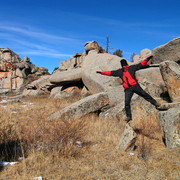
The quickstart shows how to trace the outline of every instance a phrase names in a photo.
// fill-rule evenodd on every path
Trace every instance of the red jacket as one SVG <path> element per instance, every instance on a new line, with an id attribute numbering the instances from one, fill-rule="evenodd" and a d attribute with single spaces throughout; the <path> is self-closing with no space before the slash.
<path id="1" fill-rule="evenodd" d="M 119 69 L 114 71 L 102 71 L 101 74 L 111 76 L 120 77 L 123 81 L 123 87 L 126 89 L 137 84 L 138 82 L 138 80 L 135 74 L 136 71 L 143 68 L 147 63 L 148 61 L 147 57 L 146 59 L 141 62 L 141 63 L 134 65 L 128 66 L 130 65 L 125 66 L 123 69 Z"/>

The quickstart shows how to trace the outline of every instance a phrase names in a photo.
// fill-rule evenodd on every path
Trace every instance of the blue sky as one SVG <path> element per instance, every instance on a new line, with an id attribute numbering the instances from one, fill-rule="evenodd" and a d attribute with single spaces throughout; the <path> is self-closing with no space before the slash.
<path id="1" fill-rule="evenodd" d="M 6 0 L 0 0 L 0 47 L 8 47 L 19 55 L 23 60 L 25 55 L 30 58 L 32 63 L 39 67 L 42 66 L 48 68 L 49 72 L 52 72 L 55 67 L 59 67 L 59 62 L 68 59 L 77 52 L 84 52 L 84 46 L 85 42 L 95 40 L 104 48 L 106 47 L 106 38 L 109 33 L 110 41 L 110 53 L 113 53 L 117 49 L 121 49 L 123 52 L 123 57 L 130 61 L 130 55 L 134 52 L 138 55 L 141 50 L 147 48 L 152 49 L 166 43 L 172 39 L 180 36 L 180 13 L 179 9 L 180 5 L 180 0 L 153 0 L 149 1 L 139 0 L 128 0 L 124 1 L 116 0 L 92 0 L 90 1 L 76 0 Z"/>

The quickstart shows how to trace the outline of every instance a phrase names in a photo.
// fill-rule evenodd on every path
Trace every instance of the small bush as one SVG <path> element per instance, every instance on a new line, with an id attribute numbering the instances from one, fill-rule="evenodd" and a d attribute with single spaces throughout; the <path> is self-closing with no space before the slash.
<path id="1" fill-rule="evenodd" d="M 36 121 L 31 124 L 24 126 L 21 127 L 21 139 L 23 146 L 26 151 L 35 151 L 39 150 L 47 152 L 48 151 L 54 151 L 59 153 L 59 155 L 66 157 L 70 156 L 74 156 L 78 153 L 78 149 L 76 146 L 77 141 L 83 141 L 83 137 L 85 133 L 86 122 L 82 119 L 76 120 L 67 121 L 63 120 L 58 120 L 48 121 L 44 119 L 43 121 L 41 117 L 41 119 Z"/>

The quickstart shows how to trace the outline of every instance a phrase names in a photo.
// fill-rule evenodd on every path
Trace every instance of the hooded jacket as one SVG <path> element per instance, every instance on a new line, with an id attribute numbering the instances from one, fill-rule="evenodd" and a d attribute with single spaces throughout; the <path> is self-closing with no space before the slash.
<path id="1" fill-rule="evenodd" d="M 140 63 L 135 65 L 130 65 L 132 66 L 127 65 L 121 69 L 120 69 L 113 71 L 102 71 L 101 74 L 111 76 L 120 77 L 123 81 L 123 86 L 126 90 L 127 89 L 132 86 L 136 85 L 138 82 L 138 80 L 135 73 L 137 70 L 141 69 L 147 64 L 148 60 L 147 58 L 145 59 Z"/>

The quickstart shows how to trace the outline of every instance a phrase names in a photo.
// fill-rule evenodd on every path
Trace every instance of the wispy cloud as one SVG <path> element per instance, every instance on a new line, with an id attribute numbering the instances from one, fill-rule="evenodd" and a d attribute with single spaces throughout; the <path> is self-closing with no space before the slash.
<path id="1" fill-rule="evenodd" d="M 73 55 L 71 54 L 63 54 L 55 52 L 47 51 L 49 52 L 45 51 L 41 51 L 37 50 L 38 51 L 34 50 L 31 50 L 27 51 L 19 51 L 18 54 L 23 55 L 28 55 L 26 54 L 30 55 L 43 56 L 45 56 L 57 58 L 69 57 Z"/>
<path id="2" fill-rule="evenodd" d="M 46 56 L 54 58 L 61 58 L 73 56 L 70 54 L 62 52 L 56 48 L 61 44 L 59 43 L 63 44 L 63 42 L 69 42 L 70 45 L 73 41 L 74 42 L 79 40 L 67 37 L 63 37 L 46 33 L 37 31 L 35 30 L 31 27 L 26 28 L 10 26 L 4 26 L 0 25 L 0 37 L 1 41 L 2 39 L 10 45 L 12 45 L 12 47 L 16 47 L 16 52 L 20 55 L 26 55 L 30 56 L 31 55 L 42 56 Z M 54 43 L 53 40 L 57 40 Z"/>
<path id="3" fill-rule="evenodd" d="M 36 31 L 31 28 L 28 29 L 16 27 L 10 26 L 4 26 L 0 25 L 0 29 L 3 30 L 4 30 L 16 33 L 20 33 L 21 35 L 25 35 L 31 37 L 32 37 L 43 40 L 50 40 L 48 39 L 54 40 L 52 39 L 67 41 L 77 41 L 77 39 L 65 37 L 49 34 L 41 32 Z"/>

